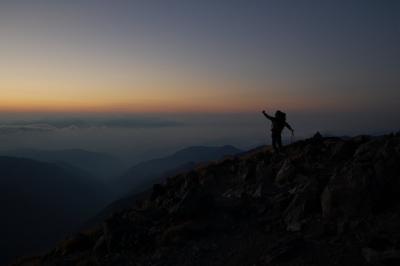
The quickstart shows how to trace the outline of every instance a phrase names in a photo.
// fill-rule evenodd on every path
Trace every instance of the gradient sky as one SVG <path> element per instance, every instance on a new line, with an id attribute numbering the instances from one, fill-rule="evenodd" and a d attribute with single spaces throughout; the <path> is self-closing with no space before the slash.
<path id="1" fill-rule="evenodd" d="M 400 2 L 388 0 L 333 0 L 274 1 L 248 0 L 166 0 L 153 1 L 120 0 L 106 1 L 10 0 L 0 2 L 0 111 L 23 112 L 33 111 L 88 112 L 241 112 L 258 110 L 262 108 L 281 108 L 287 110 L 316 111 L 400 111 Z"/>

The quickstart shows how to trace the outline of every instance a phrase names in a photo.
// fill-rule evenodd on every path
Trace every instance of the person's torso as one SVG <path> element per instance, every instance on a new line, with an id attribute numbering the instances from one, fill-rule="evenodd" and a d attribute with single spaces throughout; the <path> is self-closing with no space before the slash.
<path id="1" fill-rule="evenodd" d="M 275 118 L 275 119 L 272 120 L 271 131 L 274 133 L 281 133 L 285 126 L 286 122 Z"/>

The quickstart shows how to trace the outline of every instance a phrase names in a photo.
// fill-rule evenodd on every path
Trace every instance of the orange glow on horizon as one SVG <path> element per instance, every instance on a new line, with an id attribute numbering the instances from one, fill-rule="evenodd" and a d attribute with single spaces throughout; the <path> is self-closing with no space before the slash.
<path id="1" fill-rule="evenodd" d="M 0 112 L 13 112 L 17 113 L 36 112 L 75 113 L 177 113 L 209 113 L 252 112 L 266 109 L 270 111 L 278 109 L 297 111 L 338 110 L 339 108 L 334 101 L 321 101 L 317 102 L 312 99 L 279 99 L 271 100 L 258 99 L 260 100 L 235 98 L 225 99 L 218 98 L 206 99 L 143 99 L 108 102 L 107 101 L 63 100 L 59 99 L 55 100 L 18 100 L 16 99 L 7 101 L 3 99 L 0 102 Z M 344 105 L 340 109 L 348 109 Z"/>
<path id="2" fill-rule="evenodd" d="M 265 109 L 270 111 L 278 109 L 290 111 L 305 111 L 338 110 L 348 109 L 354 107 L 354 98 L 352 106 L 338 106 L 337 102 L 346 102 L 341 99 L 330 97 L 324 97 L 299 93 L 297 89 L 283 87 L 276 85 L 269 87 L 256 84 L 242 84 L 233 80 L 218 83 L 214 83 L 207 80 L 200 81 L 180 80 L 164 83 L 160 80 L 156 80 L 151 84 L 145 82 L 141 83 L 109 84 L 77 84 L 60 81 L 58 86 L 56 81 L 34 84 L 27 81 L 18 84 L 2 84 L 0 88 L 3 92 L 0 102 L 0 112 L 26 113 L 31 112 L 66 113 L 234 113 L 259 111 Z"/>

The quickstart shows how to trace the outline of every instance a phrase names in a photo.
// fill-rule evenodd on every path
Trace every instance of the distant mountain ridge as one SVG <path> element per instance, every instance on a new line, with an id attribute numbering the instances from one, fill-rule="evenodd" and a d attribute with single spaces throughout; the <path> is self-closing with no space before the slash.
<path id="1" fill-rule="evenodd" d="M 126 169 L 126 165 L 119 159 L 111 155 L 104 153 L 95 152 L 79 149 L 50 150 L 30 149 L 14 149 L 16 150 L 1 151 L 0 155 L 15 157 L 24 158 L 53 163 L 58 163 L 63 162 L 82 169 L 88 172 L 92 175 L 100 180 L 105 180 L 120 174 Z"/>
<path id="2" fill-rule="evenodd" d="M 188 164 L 195 164 L 201 162 L 211 161 L 223 158 L 225 156 L 238 154 L 243 151 L 230 145 L 223 146 L 193 146 L 178 151 L 169 156 L 163 157 L 139 163 L 130 168 L 127 172 L 115 180 L 112 184 L 116 190 L 118 195 L 122 195 L 135 192 L 140 192 L 150 186 L 162 177 L 166 172 L 181 168 Z"/>

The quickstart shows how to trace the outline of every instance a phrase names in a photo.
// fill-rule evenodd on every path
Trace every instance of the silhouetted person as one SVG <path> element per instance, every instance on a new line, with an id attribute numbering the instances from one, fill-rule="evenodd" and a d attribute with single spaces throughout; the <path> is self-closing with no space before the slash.
<path id="1" fill-rule="evenodd" d="M 263 110 L 262 112 L 266 118 L 268 118 L 272 123 L 271 129 L 272 135 L 271 133 L 272 140 L 272 144 L 275 151 L 278 152 L 282 147 L 282 141 L 281 136 L 282 130 L 286 127 L 293 133 L 294 131 L 290 125 L 286 122 L 286 114 L 280 110 L 276 111 L 275 116 L 275 117 L 269 115 Z"/>

